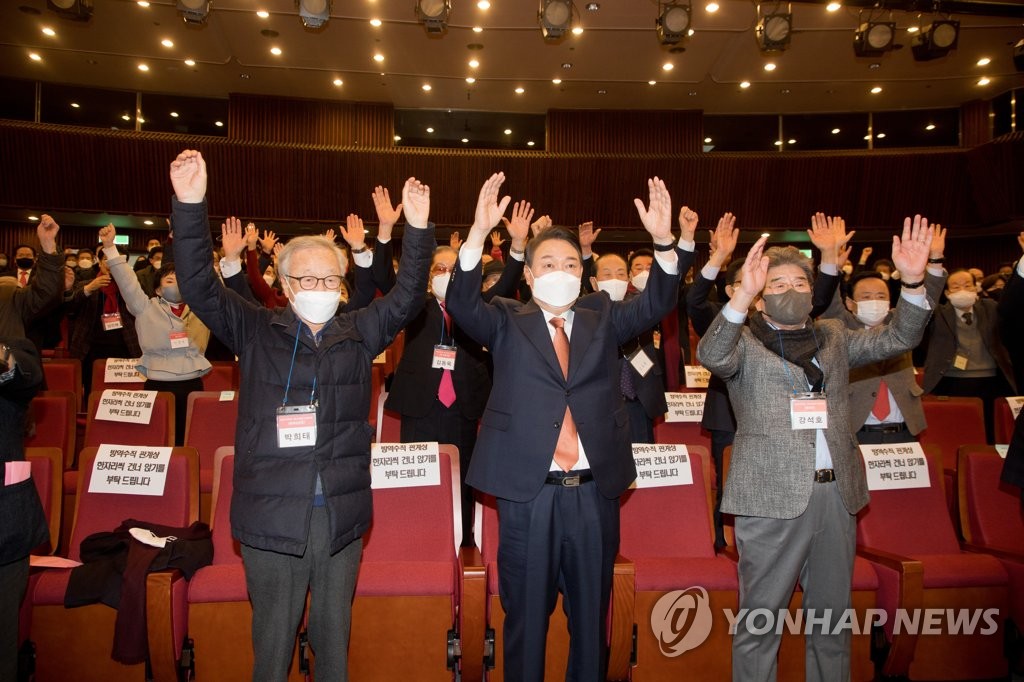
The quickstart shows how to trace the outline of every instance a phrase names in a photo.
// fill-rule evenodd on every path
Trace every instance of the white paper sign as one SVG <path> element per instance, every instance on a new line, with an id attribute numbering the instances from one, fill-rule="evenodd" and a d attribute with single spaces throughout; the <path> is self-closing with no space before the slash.
<path id="1" fill-rule="evenodd" d="M 106 362 L 104 376 L 104 383 L 108 384 L 119 383 L 141 383 L 146 381 L 145 377 L 140 374 L 137 369 L 140 359 L 108 358 Z"/>
<path id="2" fill-rule="evenodd" d="M 100 420 L 144 424 L 149 424 L 151 420 L 153 407 L 158 391 L 126 391 L 111 389 L 103 390 L 95 419 Z"/>
<path id="3" fill-rule="evenodd" d="M 710 371 L 701 366 L 685 365 L 685 380 L 687 388 L 707 388 L 711 374 Z"/>
<path id="4" fill-rule="evenodd" d="M 1005 398 L 1010 408 L 1014 421 L 1018 418 L 1019 414 L 1024 406 L 1024 396 L 1014 396 Z"/>
<path id="5" fill-rule="evenodd" d="M 440 485 L 439 447 L 437 442 L 421 442 L 419 443 L 373 443 L 371 447 L 371 488 L 396 488 Z"/>
<path id="6" fill-rule="evenodd" d="M 1007 444 L 997 444 L 993 446 L 1002 459 L 1006 459 L 1009 445 Z"/>
<path id="7" fill-rule="evenodd" d="M 931 487 L 928 468 L 924 453 L 919 443 L 875 444 L 859 446 L 864 461 L 868 487 L 869 490 L 889 490 Z"/>
<path id="8" fill-rule="evenodd" d="M 235 391 L 232 390 L 220 391 L 219 401 L 231 401 L 235 399 Z"/>
<path id="9" fill-rule="evenodd" d="M 706 398 L 706 392 L 666 392 L 665 397 L 668 409 L 665 415 L 665 422 L 699 422 L 703 419 L 704 405 Z"/>
<path id="10" fill-rule="evenodd" d="M 103 444 L 99 446 L 93 466 L 89 489 L 89 493 L 104 493 L 161 496 L 164 490 L 172 449 L 170 447 L 120 445 Z"/>
<path id="11" fill-rule="evenodd" d="M 693 484 L 693 479 L 690 460 L 686 446 L 681 444 L 642 444 L 634 443 L 632 446 L 634 459 L 637 471 L 637 477 L 631 487 L 640 488 L 650 488 Z"/>

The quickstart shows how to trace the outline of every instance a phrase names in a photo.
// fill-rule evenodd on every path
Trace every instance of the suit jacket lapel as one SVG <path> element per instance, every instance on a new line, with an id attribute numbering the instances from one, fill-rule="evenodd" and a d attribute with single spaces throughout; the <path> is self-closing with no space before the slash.
<path id="1" fill-rule="evenodd" d="M 599 319 L 599 314 L 593 310 L 577 307 L 574 314 L 572 334 L 570 338 L 570 350 L 569 377 L 574 377 L 584 358 L 585 353 L 597 330 Z"/>
<path id="2" fill-rule="evenodd" d="M 535 347 L 541 356 L 545 359 L 552 370 L 561 376 L 561 368 L 554 350 L 553 342 L 542 312 L 532 300 L 520 308 L 512 318 L 521 329 L 526 337 Z M 572 364 L 572 347 L 570 341 L 570 368 Z"/>

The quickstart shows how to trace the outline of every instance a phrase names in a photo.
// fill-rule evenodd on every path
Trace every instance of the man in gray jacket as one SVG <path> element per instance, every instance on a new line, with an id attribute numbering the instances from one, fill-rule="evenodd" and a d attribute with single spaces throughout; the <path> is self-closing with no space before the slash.
<path id="1" fill-rule="evenodd" d="M 856 536 L 855 514 L 868 503 L 864 471 L 849 424 L 848 379 L 849 369 L 902 353 L 916 347 L 930 315 L 923 285 L 933 231 L 920 216 L 905 221 L 902 238 L 893 236 L 893 259 L 902 274 L 903 291 L 890 324 L 870 330 L 851 330 L 837 320 L 811 321 L 811 263 L 792 247 L 764 250 L 765 236 L 753 246 L 744 264 L 741 285 L 702 338 L 697 350 L 700 363 L 726 381 L 738 424 L 721 510 L 736 515 L 735 532 L 739 554 L 740 614 L 764 608 L 776 615 L 786 608 L 798 578 L 803 589 L 803 609 L 815 612 L 817 627 L 808 628 L 806 677 L 810 681 L 849 680 L 850 633 L 827 635 L 849 607 Z M 733 680 L 747 682 L 775 679 L 780 634 L 755 635 L 746 616 L 737 620 L 733 646 Z M 743 324 L 757 294 L 764 295 L 748 327 Z M 820 618 L 830 608 L 831 617 L 823 628 Z"/>

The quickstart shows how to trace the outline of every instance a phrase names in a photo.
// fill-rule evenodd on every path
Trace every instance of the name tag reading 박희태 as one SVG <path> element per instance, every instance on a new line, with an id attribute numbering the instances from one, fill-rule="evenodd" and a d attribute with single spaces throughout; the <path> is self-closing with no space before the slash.
<path id="1" fill-rule="evenodd" d="M 316 445 L 317 432 L 316 405 L 304 405 L 302 406 L 284 406 L 277 408 L 276 419 L 278 448 L 309 447 Z"/>

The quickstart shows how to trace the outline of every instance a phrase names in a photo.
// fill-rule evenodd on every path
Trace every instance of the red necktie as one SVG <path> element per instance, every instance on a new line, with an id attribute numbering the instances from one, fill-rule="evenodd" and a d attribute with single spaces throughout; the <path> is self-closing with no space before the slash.
<path id="1" fill-rule="evenodd" d="M 444 369 L 438 389 L 438 399 L 446 408 L 450 407 L 456 401 L 456 395 L 453 383 L 452 372 L 448 369 Z M 444 319 L 445 331 L 450 334 L 451 323 L 451 319 L 446 310 L 444 303 L 439 301 Z"/>
<path id="2" fill-rule="evenodd" d="M 24 270 L 19 270 L 19 287 L 25 287 L 27 284 L 28 272 Z"/>
<path id="3" fill-rule="evenodd" d="M 579 459 L 579 449 L 576 425 L 567 404 L 554 455 L 554 461 L 563 471 L 570 471 Z M 548 322 L 555 327 L 555 333 L 553 339 L 554 348 L 564 377 L 567 377 L 569 365 L 569 341 L 564 328 L 565 319 L 555 317 Z"/>
<path id="4" fill-rule="evenodd" d="M 883 421 L 889 415 L 891 408 L 890 409 L 889 391 L 886 382 L 882 379 L 879 386 L 875 402 L 871 412 L 879 421 Z"/>

